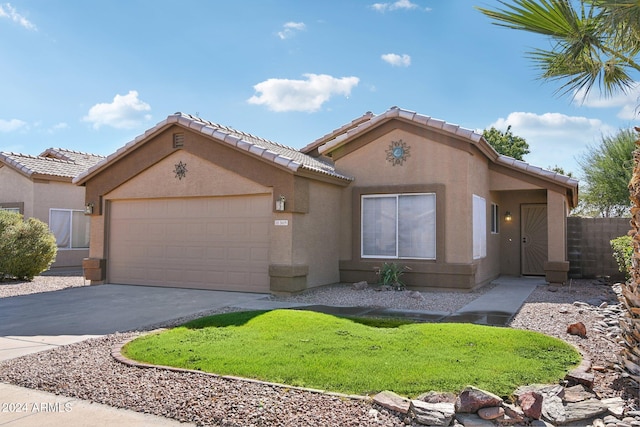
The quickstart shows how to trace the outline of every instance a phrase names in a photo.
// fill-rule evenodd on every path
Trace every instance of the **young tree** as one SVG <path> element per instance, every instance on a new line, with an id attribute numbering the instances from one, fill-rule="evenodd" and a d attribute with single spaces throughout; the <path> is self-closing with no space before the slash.
<path id="1" fill-rule="evenodd" d="M 525 139 L 521 137 L 513 135 L 511 131 L 511 126 L 507 126 L 507 131 L 503 132 L 493 127 L 483 130 L 483 136 L 488 143 L 500 154 L 512 157 L 518 160 L 523 160 L 523 156 L 529 153 L 529 146 Z"/>
<path id="2" fill-rule="evenodd" d="M 536 49 L 529 54 L 540 69 L 542 80 L 557 81 L 561 83 L 559 90 L 562 94 L 587 96 L 596 83 L 606 97 L 621 92 L 625 93 L 634 83 L 633 73 L 637 75 L 640 71 L 640 65 L 637 58 L 640 54 L 640 2 L 635 0 L 513 0 L 509 3 L 498 0 L 505 8 L 496 10 L 480 9 L 482 13 L 495 20 L 497 25 L 544 35 L 551 39 L 550 49 Z M 619 355 L 624 374 L 640 386 L 640 357 L 637 352 L 640 345 L 640 239 L 640 149 L 634 152 L 634 169 L 629 187 L 632 204 L 631 210 L 632 240 L 634 245 L 631 280 L 623 285 L 621 297 L 628 311 L 620 323 L 623 332 L 624 348 Z M 640 132 L 640 127 L 635 127 L 636 132 Z"/>
<path id="3" fill-rule="evenodd" d="M 631 204 L 628 185 L 631 179 L 633 170 L 633 151 L 635 146 L 636 134 L 630 129 L 623 129 L 613 136 L 604 136 L 597 147 L 591 147 L 589 151 L 579 162 L 584 174 L 583 178 L 587 188 L 582 193 L 582 199 L 587 207 L 596 212 L 602 217 L 621 216 L 628 215 Z"/>

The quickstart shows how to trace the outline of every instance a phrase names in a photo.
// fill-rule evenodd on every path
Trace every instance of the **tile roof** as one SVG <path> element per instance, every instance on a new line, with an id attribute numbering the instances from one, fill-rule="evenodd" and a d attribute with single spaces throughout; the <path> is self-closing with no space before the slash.
<path id="1" fill-rule="evenodd" d="M 168 125 L 177 124 L 217 139 L 237 148 L 289 169 L 295 172 L 302 169 L 352 182 L 353 178 L 337 172 L 332 162 L 305 154 L 298 150 L 254 135 L 236 130 L 232 128 L 204 120 L 198 117 L 183 113 L 177 112 L 137 137 L 99 163 L 95 165 L 74 179 L 75 183 L 81 182 L 93 173 L 113 160 L 122 156 L 141 142 Z"/>
<path id="2" fill-rule="evenodd" d="M 503 155 L 498 154 L 492 146 L 486 141 L 482 135 L 472 130 L 450 123 L 411 111 L 402 109 L 394 106 L 380 115 L 372 115 L 368 113 L 351 123 L 340 128 L 308 145 L 301 151 L 318 149 L 319 153 L 323 154 L 343 145 L 357 135 L 367 131 L 379 124 L 394 118 L 410 121 L 435 130 L 443 131 L 465 139 L 485 152 L 492 161 L 510 168 L 543 178 L 547 180 L 561 184 L 567 187 L 573 187 L 577 188 L 578 184 L 577 180 Z"/>
<path id="3" fill-rule="evenodd" d="M 5 164 L 17 170 L 28 177 L 43 176 L 65 178 L 70 180 L 105 158 L 104 156 L 57 148 L 50 148 L 38 156 L 9 152 L 0 152 L 0 162 Z"/>

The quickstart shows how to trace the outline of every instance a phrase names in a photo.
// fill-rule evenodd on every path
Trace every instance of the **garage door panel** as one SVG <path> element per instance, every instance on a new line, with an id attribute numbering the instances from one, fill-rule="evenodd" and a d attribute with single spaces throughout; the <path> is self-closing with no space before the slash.
<path id="1" fill-rule="evenodd" d="M 111 224 L 108 270 L 108 281 L 116 283 L 262 292 L 269 292 L 268 258 L 269 236 L 271 217 L 271 195 L 238 197 L 217 197 L 197 199 L 168 199 L 113 201 L 110 208 Z"/>

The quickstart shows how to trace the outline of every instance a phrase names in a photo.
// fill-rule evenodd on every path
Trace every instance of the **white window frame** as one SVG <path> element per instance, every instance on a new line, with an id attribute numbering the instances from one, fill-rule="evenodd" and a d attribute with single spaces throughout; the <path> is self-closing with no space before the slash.
<path id="1" fill-rule="evenodd" d="M 484 258 L 487 256 L 487 214 L 486 201 L 483 197 L 473 194 L 472 199 L 472 209 L 473 213 L 472 218 L 473 243 L 472 241 L 473 251 L 473 260 Z"/>
<path id="2" fill-rule="evenodd" d="M 58 250 L 85 250 L 89 248 L 89 243 L 87 243 L 87 246 L 77 247 L 73 247 L 73 232 L 74 228 L 73 219 L 73 213 L 81 213 L 84 217 L 84 211 L 82 210 L 67 209 L 55 208 L 50 208 L 49 213 L 49 227 L 52 232 L 51 227 L 52 212 L 67 212 L 69 215 L 69 241 L 68 246 L 58 246 Z M 87 230 L 88 236 L 86 237 L 90 237 L 90 230 Z M 54 235 L 56 238 L 56 244 L 59 237 Z"/>
<path id="3" fill-rule="evenodd" d="M 499 205 L 495 203 L 491 203 L 491 234 L 499 234 L 500 232 L 500 222 L 499 209 Z"/>
<path id="4" fill-rule="evenodd" d="M 362 259 L 404 259 L 427 260 L 436 260 L 437 254 L 437 197 L 436 193 L 430 192 L 424 193 L 399 193 L 365 194 L 361 195 L 360 230 L 360 254 Z M 410 197 L 413 196 L 432 196 L 434 201 L 433 224 L 432 234 L 433 236 L 433 249 L 434 257 L 399 256 L 400 251 L 399 244 L 400 239 L 399 236 L 399 199 L 402 197 Z M 364 252 L 364 204 L 366 199 L 375 199 L 378 198 L 395 198 L 395 206 L 396 210 L 395 217 L 395 255 L 391 256 L 387 255 L 366 255 Z"/>

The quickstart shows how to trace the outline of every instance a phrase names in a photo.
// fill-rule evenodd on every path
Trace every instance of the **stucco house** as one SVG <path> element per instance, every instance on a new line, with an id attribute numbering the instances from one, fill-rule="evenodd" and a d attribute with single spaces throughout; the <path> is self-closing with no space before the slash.
<path id="1" fill-rule="evenodd" d="M 57 239 L 58 251 L 52 268 L 67 267 L 81 267 L 83 261 L 89 254 L 89 219 L 84 215 L 85 197 L 84 188 L 74 185 L 71 180 L 80 173 L 104 159 L 104 156 L 96 155 L 58 148 L 49 148 L 38 156 L 7 152 L 0 152 L 0 209 L 6 209 L 20 213 L 27 217 L 34 217 L 48 224 Z"/>
<path id="2" fill-rule="evenodd" d="M 86 188 L 86 206 L 92 207 L 90 256 L 84 263 L 87 279 L 98 282 L 269 292 L 293 292 L 341 281 L 376 280 L 375 270 L 385 262 L 396 262 L 408 269 L 403 277 L 409 287 L 471 289 L 504 275 L 540 275 L 555 283 L 567 280 L 566 216 L 577 203 L 578 181 L 498 154 L 479 133 L 420 114 L 394 107 L 381 114 L 365 114 L 299 150 L 182 113 L 173 114 L 73 180 Z"/>

